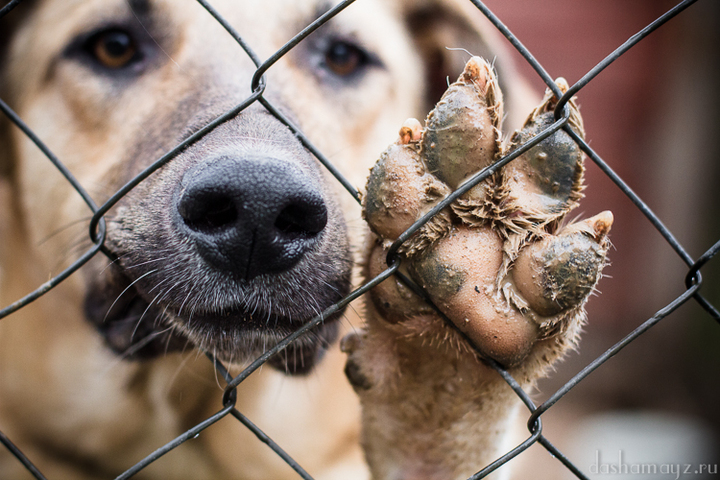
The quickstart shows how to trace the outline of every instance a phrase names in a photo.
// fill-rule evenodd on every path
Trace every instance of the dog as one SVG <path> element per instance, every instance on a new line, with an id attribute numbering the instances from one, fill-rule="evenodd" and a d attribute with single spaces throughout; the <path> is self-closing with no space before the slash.
<path id="1" fill-rule="evenodd" d="M 203 351 L 232 366 L 235 372 L 344 296 L 359 282 L 353 256 L 362 256 L 363 225 L 357 201 L 321 166 L 296 134 L 257 101 L 190 144 L 116 202 L 93 235 L 104 229 L 103 252 L 49 293 L 0 322 L 0 428 L 49 479 L 112 479 L 158 448 L 222 408 L 222 383 Z M 254 61 L 199 3 L 161 0 L 27 0 L 1 20 L 0 94 L 100 204 L 172 149 L 253 94 Z M 352 185 L 363 186 L 368 170 L 407 116 L 423 117 L 462 69 L 468 54 L 447 47 L 458 47 L 494 61 L 505 97 L 506 125 L 519 128 L 535 97 L 514 71 L 489 24 L 468 2 L 448 0 L 359 0 L 290 50 L 263 74 L 263 97 L 324 153 Z M 272 359 L 237 388 L 237 409 L 266 432 L 317 479 L 364 479 L 370 475 L 360 445 L 360 405 L 343 372 L 345 361 L 334 340 L 362 323 L 362 305 L 333 316 Z M 25 135 L 3 118 L 0 130 L 0 303 L 5 307 L 33 290 L 92 247 L 87 231 L 92 210 Z M 224 419 L 140 471 L 134 478 L 214 479 L 297 478 L 295 472 L 237 422 Z M 334 2 L 270 0 L 263 2 L 212 2 L 260 59 L 267 59 Z M 444 470 L 382 468 L 374 470 L 376 478 L 441 478 Z M 0 452 L 0 478 L 30 478 L 25 468 L 4 450 Z M 372 462 L 379 449 L 363 440 Z M 500 394 L 496 402 L 513 402 Z"/>

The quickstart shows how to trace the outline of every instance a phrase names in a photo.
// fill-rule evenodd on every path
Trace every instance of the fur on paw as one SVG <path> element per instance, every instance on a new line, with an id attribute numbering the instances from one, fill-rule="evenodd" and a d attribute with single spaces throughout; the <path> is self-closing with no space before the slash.
<path id="1" fill-rule="evenodd" d="M 565 217 L 582 199 L 584 154 L 568 133 L 560 129 L 467 191 L 419 228 L 398 250 L 402 263 L 401 270 L 414 280 L 463 335 L 450 332 L 430 306 L 396 278 L 390 278 L 371 291 L 372 306 L 386 327 L 402 335 L 436 338 L 439 344 L 450 338 L 453 348 L 461 348 L 468 340 L 476 352 L 509 368 L 522 364 L 538 344 L 550 345 L 555 357 L 574 344 L 585 317 L 584 304 L 600 278 L 609 245 L 607 235 L 614 219 L 609 211 L 578 222 L 565 222 Z M 555 121 L 553 112 L 558 100 L 549 89 L 542 101 L 529 115 L 523 127 L 504 144 L 502 137 L 503 100 L 494 70 L 485 60 L 474 56 L 426 119 L 424 128 L 418 120 L 409 119 L 401 127 L 398 140 L 387 148 L 371 171 L 363 201 L 364 216 L 376 236 L 371 245 L 365 272 L 370 279 L 387 268 L 386 255 L 393 242 L 414 223 L 482 169 L 519 148 Z M 570 129 L 584 138 L 583 123 L 574 97 L 568 104 Z M 569 88 L 562 78 L 556 84 L 563 93 Z M 553 359 L 544 354 L 546 364 Z"/>

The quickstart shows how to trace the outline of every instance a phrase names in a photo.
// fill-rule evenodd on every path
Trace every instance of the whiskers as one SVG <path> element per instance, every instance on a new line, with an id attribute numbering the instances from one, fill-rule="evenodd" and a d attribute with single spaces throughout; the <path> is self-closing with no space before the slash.
<path id="1" fill-rule="evenodd" d="M 49 251 L 53 251 L 56 256 L 55 262 L 52 267 L 52 271 L 59 271 L 65 268 L 80 257 L 84 253 L 92 248 L 93 244 L 90 238 L 88 228 L 92 216 L 85 216 L 69 222 L 55 229 L 37 242 L 37 246 Z"/>

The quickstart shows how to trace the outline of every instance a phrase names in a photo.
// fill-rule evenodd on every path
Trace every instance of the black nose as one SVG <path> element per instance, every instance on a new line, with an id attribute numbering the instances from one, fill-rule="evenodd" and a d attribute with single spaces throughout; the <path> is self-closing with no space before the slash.
<path id="1" fill-rule="evenodd" d="M 311 178 L 298 167 L 288 161 L 263 157 L 224 157 L 192 168 L 184 174 L 176 199 L 178 218 L 177 224 L 180 231 L 194 242 L 201 257 L 212 267 L 232 273 L 243 279 L 250 279 L 262 274 L 282 272 L 294 266 L 314 245 L 327 223 L 327 209 L 320 193 Z"/>

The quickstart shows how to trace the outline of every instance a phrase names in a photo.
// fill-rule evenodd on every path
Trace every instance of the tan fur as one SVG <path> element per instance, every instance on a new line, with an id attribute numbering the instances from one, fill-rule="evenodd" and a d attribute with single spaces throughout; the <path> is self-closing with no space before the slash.
<path id="1" fill-rule="evenodd" d="M 99 205 L 143 167 L 177 143 L 183 130 L 171 120 L 178 109 L 198 109 L 204 117 L 220 114 L 249 95 L 253 64 L 225 32 L 196 2 L 151 1 L 162 22 L 163 47 L 152 69 L 127 88 L 109 88 L 107 82 L 63 58 L 63 48 L 75 35 L 115 18 L 133 15 L 124 0 L 59 1 L 38 0 L 25 12 L 21 6 L 3 21 L 16 23 L 0 73 L 3 88 L 0 94 L 86 187 Z M 94 327 L 85 320 L 82 304 L 87 279 L 102 273 L 109 262 L 101 255 L 46 296 L 0 322 L 0 430 L 7 434 L 49 479 L 110 479 L 198 422 L 221 409 L 222 385 L 208 360 L 189 345 L 185 351 L 145 362 L 126 361 L 108 350 Z M 267 97 L 294 113 L 294 121 L 355 186 L 363 185 L 369 167 L 407 116 L 423 116 L 430 105 L 427 57 L 444 58 L 441 73 L 456 76 L 465 60 L 464 53 L 445 51 L 444 47 L 463 47 L 477 54 L 499 51 L 478 37 L 481 21 L 465 2 L 391 2 L 383 0 L 361 0 L 332 22 L 344 35 L 357 36 L 369 49 L 380 54 L 386 69 L 375 72 L 356 88 L 327 89 L 306 67 L 302 44 L 267 72 Z M 39 286 L 87 248 L 88 207 L 21 131 L 2 122 L 0 162 L 0 306 L 8 305 Z M 291 378 L 265 366 L 239 387 L 237 408 L 271 436 L 317 479 L 366 479 L 368 474 L 359 445 L 359 406 L 343 375 L 344 356 L 335 347 L 308 378 Z M 228 417 L 148 467 L 134 478 L 213 479 L 296 479 L 296 474 L 237 422 Z M 319 14 L 317 3 L 292 0 L 242 1 L 212 1 L 264 60 Z M 481 417 L 516 408 L 508 389 L 494 378 L 481 398 Z M 353 239 L 361 238 L 364 232 L 357 203 L 330 178 L 327 183 L 336 189 Z M 520 84 L 503 85 L 510 113 L 509 123 L 515 127 L 528 109 Z M 4 449 L 0 449 L 0 478 L 21 479 L 29 475 Z M 163 172 L 131 194 L 128 203 L 165 181 Z M 456 367 L 472 377 L 488 374 L 481 364 L 462 362 Z M 359 324 L 360 305 L 348 310 L 343 325 Z M 421 391 L 415 408 L 432 408 L 430 391 Z M 121 203 L 107 214 L 112 222 L 130 207 Z M 429 459 L 453 453 L 416 451 Z M 399 431 L 391 434 L 407 441 L 415 432 Z M 441 419 L 422 428 L 433 434 Z M 457 354 L 446 352 L 452 369 Z M 151 228 L 150 217 L 136 227 Z M 484 461 L 484 452 L 472 460 Z"/>

